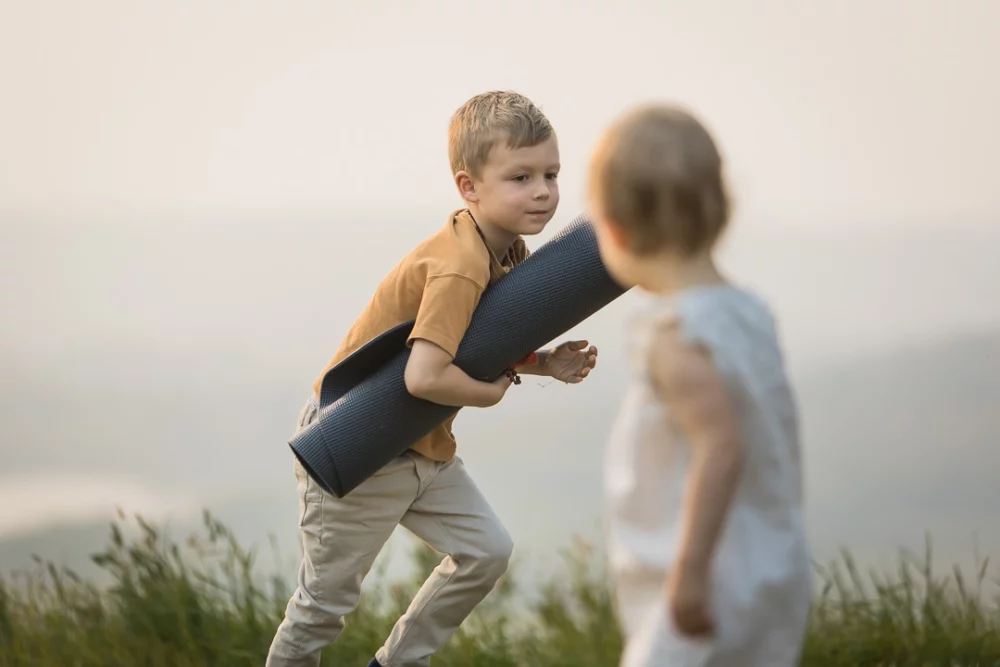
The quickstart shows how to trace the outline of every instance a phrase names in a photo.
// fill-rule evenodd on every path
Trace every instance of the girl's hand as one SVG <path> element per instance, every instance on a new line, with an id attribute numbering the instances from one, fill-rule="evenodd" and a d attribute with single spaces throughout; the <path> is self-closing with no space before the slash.
<path id="1" fill-rule="evenodd" d="M 713 635 L 715 629 L 709 606 L 709 579 L 706 567 L 685 568 L 682 566 L 673 567 L 667 582 L 667 599 L 668 611 L 673 624 L 681 635 L 690 638 L 707 638 Z"/>

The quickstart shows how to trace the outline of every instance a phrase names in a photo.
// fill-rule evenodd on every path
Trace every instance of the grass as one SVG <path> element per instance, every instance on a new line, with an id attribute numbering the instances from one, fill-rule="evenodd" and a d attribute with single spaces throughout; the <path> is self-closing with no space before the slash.
<path id="1" fill-rule="evenodd" d="M 113 524 L 106 549 L 92 558 L 110 577 L 112 584 L 103 587 L 39 558 L 35 570 L 0 577 L 0 667 L 238 667 L 261 666 L 290 592 L 278 579 L 264 580 L 255 573 L 253 552 L 242 547 L 226 528 L 206 512 L 203 532 L 180 544 L 137 516 L 134 528 L 123 518 Z M 861 574 L 848 555 L 820 573 L 826 583 L 816 601 L 802 664 L 809 666 L 903 666 L 1000 665 L 1000 602 L 986 562 L 973 582 L 966 581 L 957 569 L 948 577 L 933 576 L 929 549 L 923 560 L 902 553 L 897 572 Z M 519 598 L 514 572 L 505 578 L 433 660 L 436 667 L 613 667 L 622 645 L 614 621 L 610 591 L 592 552 L 580 547 L 566 552 L 564 575 L 546 585 L 527 607 Z M 416 574 L 410 581 L 387 583 L 374 579 L 338 641 L 324 652 L 323 665 L 366 665 L 439 556 L 422 547 L 413 552 Z"/>

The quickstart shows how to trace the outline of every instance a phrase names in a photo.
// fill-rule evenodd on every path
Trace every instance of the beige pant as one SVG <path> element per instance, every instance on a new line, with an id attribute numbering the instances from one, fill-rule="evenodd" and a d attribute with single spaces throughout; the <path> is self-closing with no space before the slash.
<path id="1" fill-rule="evenodd" d="M 267 667 L 319 666 L 321 650 L 337 638 L 344 627 L 343 617 L 355 609 L 363 580 L 398 523 L 447 557 L 432 572 L 375 656 L 383 667 L 429 666 L 430 656 L 446 642 L 506 570 L 513 546 L 510 536 L 457 457 L 448 463 L 435 462 L 413 451 L 407 451 L 341 499 L 324 492 L 295 461 L 295 472 L 298 482 L 303 557 L 298 574 L 298 588 L 287 604 L 285 616 L 274 637 L 266 663 Z M 304 407 L 297 427 L 308 425 L 316 417 L 316 405 L 311 402 Z"/>

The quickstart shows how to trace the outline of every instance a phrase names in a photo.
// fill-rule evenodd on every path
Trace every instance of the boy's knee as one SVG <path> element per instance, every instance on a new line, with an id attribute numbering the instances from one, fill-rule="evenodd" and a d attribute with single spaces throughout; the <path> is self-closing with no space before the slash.
<path id="1" fill-rule="evenodd" d="M 505 530 L 500 529 L 488 540 L 483 542 L 481 551 L 474 560 L 473 567 L 485 581 L 494 582 L 498 579 L 507 571 L 514 547 L 512 539 Z"/>
<path id="2" fill-rule="evenodd" d="M 350 613 L 353 609 L 336 608 L 330 605 L 311 603 L 296 600 L 286 611 L 286 623 L 297 632 L 309 634 L 324 635 L 332 633 L 336 634 L 343 630 L 345 612 Z"/>

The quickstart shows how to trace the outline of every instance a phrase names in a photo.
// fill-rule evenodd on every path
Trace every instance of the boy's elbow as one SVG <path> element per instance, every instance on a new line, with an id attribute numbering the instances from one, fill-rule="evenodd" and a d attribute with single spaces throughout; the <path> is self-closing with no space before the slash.
<path id="1" fill-rule="evenodd" d="M 407 392 L 418 398 L 433 401 L 433 397 L 440 391 L 440 387 L 452 358 L 443 350 L 431 343 L 421 340 L 415 341 L 404 371 L 404 382 Z"/>
<path id="2" fill-rule="evenodd" d="M 434 384 L 434 378 L 427 373 L 408 364 L 404 372 L 404 382 L 407 392 L 417 398 L 425 399 L 432 393 Z"/>

